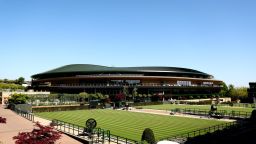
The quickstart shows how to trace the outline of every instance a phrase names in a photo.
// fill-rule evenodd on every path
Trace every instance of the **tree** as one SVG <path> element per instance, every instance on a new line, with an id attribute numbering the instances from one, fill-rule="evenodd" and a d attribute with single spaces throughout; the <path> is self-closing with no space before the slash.
<path id="1" fill-rule="evenodd" d="M 247 88 L 245 87 L 238 87 L 234 88 L 231 92 L 231 97 L 247 97 L 248 95 Z"/>
<path id="2" fill-rule="evenodd" d="M 146 128 L 143 132 L 141 139 L 141 141 L 145 141 L 150 144 L 156 144 L 156 142 L 153 131 L 149 128 Z"/>
<path id="3" fill-rule="evenodd" d="M 24 83 L 25 79 L 26 78 L 20 77 L 16 80 L 17 84 L 23 85 L 22 84 Z"/>
<path id="4" fill-rule="evenodd" d="M 124 86 L 123 89 L 123 93 L 125 97 L 125 101 L 126 99 L 126 97 L 129 96 L 129 92 L 128 87 Z"/>
<path id="5" fill-rule="evenodd" d="M 23 86 L 11 83 L 10 84 L 8 83 L 0 83 L 0 89 L 9 89 L 13 90 L 20 89 L 24 89 L 24 87 Z"/>
<path id="6" fill-rule="evenodd" d="M 231 97 L 231 94 L 234 90 L 234 85 L 230 84 L 228 87 L 227 96 Z"/>
<path id="7" fill-rule="evenodd" d="M 61 133 L 55 130 L 54 129 L 52 126 L 43 126 L 38 121 L 35 125 L 36 128 L 33 129 L 32 132 L 21 132 L 16 136 L 15 136 L 12 138 L 17 141 L 14 142 L 17 144 L 52 144 L 59 139 L 60 139 L 61 135 Z"/>
<path id="8" fill-rule="evenodd" d="M 120 94 L 116 94 L 115 99 L 116 102 L 119 102 L 124 100 L 125 99 L 125 95 L 122 93 L 118 93 Z"/>
<path id="9" fill-rule="evenodd" d="M 223 81 L 221 84 L 222 87 L 221 90 L 219 94 L 221 95 L 219 96 L 227 96 L 229 89 L 225 83 Z"/>
<path id="10" fill-rule="evenodd" d="M 138 87 L 134 87 L 132 93 L 133 99 L 134 101 L 134 98 L 138 95 L 137 88 Z"/>
<path id="11" fill-rule="evenodd" d="M 80 94 L 79 92 L 80 102 L 85 103 L 85 100 L 89 98 L 89 94 L 85 92 L 81 92 Z"/>
<path id="12" fill-rule="evenodd" d="M 102 100 L 106 99 L 105 98 L 104 95 L 100 93 L 96 93 L 96 98 Z"/>
<path id="13" fill-rule="evenodd" d="M 25 104 L 28 99 L 28 96 L 25 94 L 13 94 L 9 100 L 7 101 L 11 104 Z"/>

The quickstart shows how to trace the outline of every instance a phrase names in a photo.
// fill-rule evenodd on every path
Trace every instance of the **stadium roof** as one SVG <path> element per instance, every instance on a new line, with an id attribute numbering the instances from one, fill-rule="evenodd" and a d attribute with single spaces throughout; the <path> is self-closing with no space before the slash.
<path id="1" fill-rule="evenodd" d="M 156 66 L 158 67 L 153 66 L 147 67 L 110 67 L 98 65 L 86 64 L 73 64 L 69 65 L 66 65 L 52 70 L 37 74 L 33 75 L 32 78 L 37 78 L 44 77 L 48 75 L 67 74 L 79 74 L 98 73 L 126 73 L 124 72 L 131 73 L 175 73 L 182 74 L 201 75 L 207 77 L 212 77 L 211 75 L 195 70 L 186 68 L 170 67 L 162 67 Z"/>

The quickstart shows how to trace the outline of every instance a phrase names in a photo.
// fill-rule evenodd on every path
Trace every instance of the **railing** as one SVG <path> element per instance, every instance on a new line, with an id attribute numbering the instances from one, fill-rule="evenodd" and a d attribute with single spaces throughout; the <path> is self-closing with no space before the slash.
<path id="1" fill-rule="evenodd" d="M 33 122 L 34 122 L 34 115 L 31 113 L 29 113 L 20 109 L 21 108 L 16 108 L 16 106 L 13 107 L 15 108 L 11 109 L 19 115 Z"/>
<path id="2" fill-rule="evenodd" d="M 139 142 L 135 140 L 130 139 L 112 134 L 111 134 L 109 130 L 105 130 L 100 128 L 97 128 L 93 130 L 92 134 L 89 134 L 85 132 L 85 130 L 86 128 L 81 126 L 69 123 L 59 120 L 54 119 L 52 122 L 53 126 L 58 130 L 73 136 L 86 141 L 90 141 L 93 143 L 108 143 L 127 144 L 139 144 Z"/>
<path id="3" fill-rule="evenodd" d="M 237 126 L 237 122 L 228 122 L 230 123 L 226 123 L 222 124 L 209 127 L 196 130 L 181 134 L 172 136 L 171 137 L 160 139 L 163 140 L 168 140 L 180 142 L 184 142 L 189 138 L 196 137 L 194 136 L 199 136 L 203 135 L 207 133 L 211 133 L 222 130 L 226 128 L 234 127 Z"/>
<path id="4" fill-rule="evenodd" d="M 256 104 L 254 103 L 233 103 L 229 104 L 219 104 L 217 105 L 223 106 L 227 106 L 238 107 L 251 108 L 256 108 Z"/>
<path id="5" fill-rule="evenodd" d="M 229 112 L 225 110 L 217 110 L 215 113 L 221 116 L 231 118 L 250 118 L 251 114 L 251 112 L 237 111 L 231 111 Z M 209 111 L 211 110 L 207 109 L 195 109 L 187 108 L 183 109 L 177 108 L 170 111 L 174 112 L 186 114 L 198 115 L 209 116 Z"/>
<path id="6" fill-rule="evenodd" d="M 53 87 L 121 87 L 125 86 L 132 87 L 136 86 L 139 87 L 153 87 L 151 86 L 158 87 L 218 87 L 220 86 L 212 85 L 214 86 L 198 85 L 184 85 L 168 84 L 152 83 L 139 83 L 135 84 L 123 83 L 115 83 L 117 84 L 109 83 L 110 84 L 106 83 L 79 83 L 81 84 L 77 83 L 72 83 L 70 84 L 53 84 L 48 86 Z"/>

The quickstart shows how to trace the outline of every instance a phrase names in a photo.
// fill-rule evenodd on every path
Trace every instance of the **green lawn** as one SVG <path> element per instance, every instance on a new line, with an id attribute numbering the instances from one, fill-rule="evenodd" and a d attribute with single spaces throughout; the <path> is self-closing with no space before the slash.
<path id="1" fill-rule="evenodd" d="M 211 105 L 186 105 L 170 104 L 165 104 L 161 105 L 154 105 L 146 106 L 142 106 L 142 108 L 147 109 L 152 109 L 165 110 L 169 110 L 177 108 L 186 109 L 184 108 L 201 109 L 206 109 L 210 110 Z M 220 110 L 226 110 L 228 112 L 233 111 L 231 110 L 235 111 L 252 112 L 253 108 L 236 107 L 224 106 L 218 106 L 217 109 Z"/>
<path id="2" fill-rule="evenodd" d="M 139 141 L 142 133 L 145 128 L 151 128 L 154 132 L 157 139 L 168 137 L 174 135 L 180 134 L 194 130 L 220 124 L 225 122 L 214 120 L 208 120 L 188 118 L 179 117 L 171 116 L 157 115 L 141 113 L 130 112 L 126 111 L 112 110 L 79 110 L 75 111 L 53 112 L 36 113 L 38 116 L 49 119 L 56 119 L 71 123 L 79 125 L 83 127 L 87 119 L 92 118 L 96 119 L 98 124 L 97 126 L 106 130 L 110 130 L 112 134 L 118 135 Z"/>

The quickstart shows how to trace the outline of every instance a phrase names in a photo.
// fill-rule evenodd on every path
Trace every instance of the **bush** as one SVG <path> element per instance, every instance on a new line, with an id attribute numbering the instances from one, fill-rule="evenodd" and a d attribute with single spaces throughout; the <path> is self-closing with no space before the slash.
<path id="1" fill-rule="evenodd" d="M 43 126 L 38 122 L 34 125 L 38 128 L 33 129 L 32 132 L 22 132 L 17 135 L 19 136 L 14 136 L 13 139 L 17 141 L 14 142 L 17 144 L 52 144 L 59 139 L 60 139 L 61 135 L 61 133 L 57 131 L 55 131 L 53 127 L 49 126 Z"/>
<path id="2" fill-rule="evenodd" d="M 250 120 L 252 121 L 256 121 L 256 110 L 254 109 L 251 114 Z"/>
<path id="3" fill-rule="evenodd" d="M 7 101 L 11 104 L 25 104 L 28 99 L 28 96 L 24 94 L 13 94 L 9 100 Z"/>
<path id="4" fill-rule="evenodd" d="M 131 106 L 140 106 L 153 105 L 160 105 L 164 103 L 162 102 L 143 102 L 139 103 L 132 103 Z"/>
<path id="5" fill-rule="evenodd" d="M 0 117 L 0 123 L 6 123 L 6 118 Z"/>
<path id="6" fill-rule="evenodd" d="M 142 136 L 141 141 L 145 141 L 150 144 L 156 144 L 156 142 L 153 131 L 151 129 L 147 128 L 143 131 L 143 132 Z"/>

